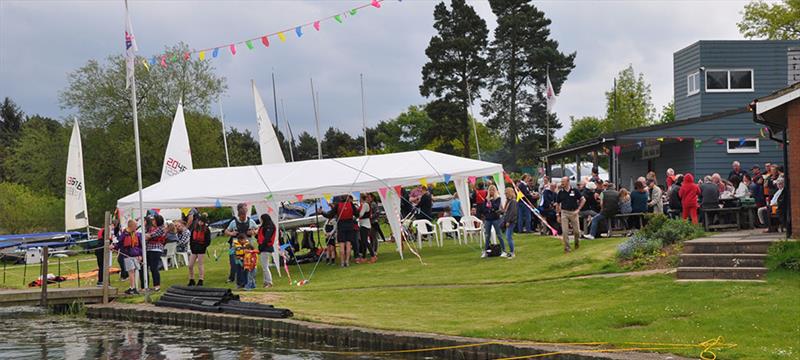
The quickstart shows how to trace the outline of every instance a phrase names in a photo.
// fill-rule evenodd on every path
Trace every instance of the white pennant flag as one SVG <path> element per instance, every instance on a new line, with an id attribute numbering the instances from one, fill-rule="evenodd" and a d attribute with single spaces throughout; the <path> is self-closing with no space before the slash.
<path id="1" fill-rule="evenodd" d="M 130 83 L 134 80 L 134 72 L 135 54 L 138 50 L 128 11 L 128 5 L 127 0 L 125 2 L 125 14 L 126 18 L 125 33 L 125 41 L 126 73 L 126 89 L 130 87 Z"/>
<path id="2" fill-rule="evenodd" d="M 546 85 L 546 96 L 547 112 L 551 112 L 556 102 L 556 95 L 548 74 L 547 76 Z"/>

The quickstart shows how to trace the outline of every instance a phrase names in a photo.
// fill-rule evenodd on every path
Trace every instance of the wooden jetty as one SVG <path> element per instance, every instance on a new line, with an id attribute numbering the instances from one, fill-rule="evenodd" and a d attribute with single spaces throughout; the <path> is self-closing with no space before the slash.
<path id="1" fill-rule="evenodd" d="M 94 304 L 103 302 L 103 287 L 63 288 L 50 288 L 47 290 L 47 304 L 53 305 L 60 304 L 70 304 L 75 302 L 86 304 Z M 42 298 L 42 290 L 38 288 L 30 289 L 14 289 L 0 290 L 0 306 L 10 306 L 27 305 L 36 306 L 41 304 Z M 117 298 L 117 292 L 116 288 L 108 288 L 109 298 Z"/>

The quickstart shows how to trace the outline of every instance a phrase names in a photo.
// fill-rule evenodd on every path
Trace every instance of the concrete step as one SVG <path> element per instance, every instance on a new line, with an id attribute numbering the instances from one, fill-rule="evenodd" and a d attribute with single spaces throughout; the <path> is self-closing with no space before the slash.
<path id="1" fill-rule="evenodd" d="M 740 240 L 736 241 L 712 240 L 692 240 L 684 243 L 683 253 L 688 254 L 766 254 L 768 249 L 773 241 L 771 240 Z"/>
<path id="2" fill-rule="evenodd" d="M 680 254 L 680 266 L 685 267 L 751 267 L 755 268 L 760 267 L 764 267 L 764 262 L 766 258 L 766 254 L 741 254 L 737 253 L 723 254 L 698 254 L 690 253 L 690 254 Z"/>
<path id="3" fill-rule="evenodd" d="M 768 269 L 764 267 L 677 267 L 677 279 L 724 279 L 747 280 L 762 280 L 767 272 Z"/>

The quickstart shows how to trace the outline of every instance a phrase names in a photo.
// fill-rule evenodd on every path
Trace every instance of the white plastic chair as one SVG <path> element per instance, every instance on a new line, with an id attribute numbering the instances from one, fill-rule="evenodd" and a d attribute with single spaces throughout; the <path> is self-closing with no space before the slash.
<path id="1" fill-rule="evenodd" d="M 416 229 L 417 233 L 417 237 L 418 247 L 422 249 L 422 238 L 428 236 L 433 236 L 434 240 L 438 243 L 436 228 L 436 226 L 429 221 L 424 219 L 419 220 L 413 220 L 412 224 Z"/>
<path id="2" fill-rule="evenodd" d="M 437 220 L 437 224 L 439 232 L 439 247 L 443 246 L 444 236 L 447 234 L 456 234 L 455 240 L 460 244 L 462 243 L 461 236 L 461 231 L 458 222 L 452 217 L 442 217 Z"/>
<path id="3" fill-rule="evenodd" d="M 188 244 L 187 247 L 187 251 L 181 252 L 176 252 L 175 254 L 180 256 L 179 259 L 182 259 L 184 264 L 182 265 L 184 266 L 188 266 L 190 251 L 188 248 Z M 176 269 L 179 265 L 176 261 L 175 265 Z"/>
<path id="4" fill-rule="evenodd" d="M 461 218 L 462 229 L 466 244 L 473 236 L 477 236 L 477 241 L 479 244 L 482 242 L 483 234 L 483 222 L 476 217 L 471 215 L 468 215 Z"/>
<path id="5" fill-rule="evenodd" d="M 173 267 L 177 268 L 177 258 L 176 254 L 177 250 L 177 243 L 172 242 L 165 245 L 163 255 L 161 256 L 161 260 L 164 267 L 164 271 L 167 271 L 169 267 L 170 261 L 172 261 Z"/>

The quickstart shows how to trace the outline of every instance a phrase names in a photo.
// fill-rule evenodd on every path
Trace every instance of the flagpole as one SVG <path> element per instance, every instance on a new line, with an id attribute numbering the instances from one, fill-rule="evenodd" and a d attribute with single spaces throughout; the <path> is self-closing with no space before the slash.
<path id="1" fill-rule="evenodd" d="M 477 128 L 477 123 L 471 106 L 472 102 L 471 94 L 468 81 L 466 75 L 464 79 L 465 86 L 468 98 L 468 116 L 472 117 L 473 125 L 473 131 L 475 139 L 476 147 L 478 158 L 478 160 L 482 160 L 481 156 L 481 152 L 478 139 Z M 465 74 L 467 73 L 466 63 L 465 65 Z"/>
<path id="2" fill-rule="evenodd" d="M 218 101 L 218 105 L 219 107 L 221 120 L 222 128 L 223 139 L 225 151 L 226 161 L 227 167 L 230 167 L 229 153 L 228 148 L 225 126 L 223 108 L 222 109 L 221 101 Z"/>
<path id="3" fill-rule="evenodd" d="M 290 138 L 288 144 L 289 144 L 290 158 L 292 162 L 294 162 L 293 151 L 293 136 L 289 122 L 288 118 L 286 116 L 285 112 L 285 108 L 283 99 L 281 99 L 281 116 L 283 116 L 286 124 L 287 126 L 288 134 Z"/>
<path id="4" fill-rule="evenodd" d="M 141 162 L 140 143 L 136 94 L 135 67 L 135 52 L 138 48 L 135 44 L 135 38 L 130 28 L 130 20 L 128 14 L 127 0 L 125 1 L 126 13 L 126 35 L 130 36 L 130 40 L 126 36 L 126 57 L 133 57 L 132 62 L 133 66 L 129 66 L 128 70 L 130 73 L 131 96 L 131 102 L 133 114 L 136 166 L 137 164 L 138 199 L 140 214 L 140 223 L 142 236 L 140 241 L 142 250 L 143 270 L 143 289 L 149 288 L 148 279 L 148 271 L 146 253 L 146 245 L 144 239 L 144 228 L 145 230 L 142 191 L 142 175 Z M 147 291 L 145 290 L 146 300 L 148 300 Z M 132 47 L 132 51 L 128 52 L 128 47 Z M 131 45 L 127 44 L 129 40 Z"/>
<path id="5" fill-rule="evenodd" d="M 322 159 L 322 153 L 321 142 L 319 122 L 318 99 L 314 89 L 313 78 L 310 79 L 312 97 L 314 112 L 316 128 L 317 141 L 318 145 L 318 159 Z"/>
<path id="6" fill-rule="evenodd" d="M 367 156 L 368 154 L 367 135 L 366 116 L 365 107 L 365 103 L 363 77 L 363 72 L 360 76 L 361 95 L 362 115 L 363 136 L 364 138 L 364 155 Z"/>

